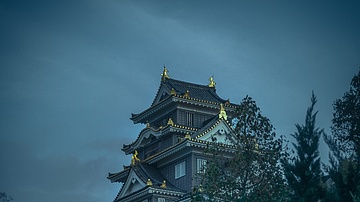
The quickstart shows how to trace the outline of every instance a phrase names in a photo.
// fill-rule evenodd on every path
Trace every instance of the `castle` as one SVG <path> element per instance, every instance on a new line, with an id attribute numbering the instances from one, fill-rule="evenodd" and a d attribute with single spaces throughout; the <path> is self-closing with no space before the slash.
<path id="1" fill-rule="evenodd" d="M 129 144 L 124 144 L 122 149 L 127 155 L 132 154 L 130 165 L 124 167 L 122 171 L 115 173 L 109 173 L 108 178 L 111 182 L 118 182 L 123 184 L 114 202 L 179 202 L 191 201 L 190 195 L 193 187 L 199 185 L 196 175 L 203 172 L 207 157 L 204 151 L 207 143 L 215 141 L 224 146 L 231 145 L 231 139 L 234 133 L 230 123 L 236 112 L 237 105 L 219 97 L 216 91 L 216 84 L 212 76 L 209 80 L 208 85 L 202 85 L 171 79 L 165 66 L 161 77 L 161 83 L 151 106 L 140 113 L 131 115 L 131 120 L 136 124 L 140 123 L 145 125 L 145 129 L 141 130 L 136 140 Z"/>

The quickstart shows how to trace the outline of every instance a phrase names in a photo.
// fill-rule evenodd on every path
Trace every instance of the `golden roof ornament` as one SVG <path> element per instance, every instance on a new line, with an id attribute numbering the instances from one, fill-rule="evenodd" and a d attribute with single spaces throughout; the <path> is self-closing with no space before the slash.
<path id="1" fill-rule="evenodd" d="M 167 124 L 168 125 L 174 126 L 174 123 L 172 119 L 170 118 L 169 117 Z"/>
<path id="2" fill-rule="evenodd" d="M 152 186 L 153 185 L 151 180 L 149 179 L 148 178 L 146 185 L 148 186 Z"/>
<path id="3" fill-rule="evenodd" d="M 138 162 L 141 160 L 137 157 L 138 153 L 137 150 L 135 150 L 131 160 L 131 165 L 135 165 L 137 161 Z"/>
<path id="4" fill-rule="evenodd" d="M 212 75 L 209 79 L 210 83 L 209 82 L 208 87 L 215 88 L 216 84 Z"/>
<path id="5" fill-rule="evenodd" d="M 150 123 L 147 121 L 146 122 L 146 128 L 149 128 L 150 127 Z"/>
<path id="6" fill-rule="evenodd" d="M 160 187 L 161 188 L 167 188 L 166 183 L 166 181 L 164 180 Z"/>
<path id="7" fill-rule="evenodd" d="M 184 95 L 183 94 L 184 98 L 188 98 L 189 99 L 190 98 L 189 91 L 190 90 L 186 90 L 185 94 Z"/>
<path id="8" fill-rule="evenodd" d="M 219 118 L 224 118 L 222 119 L 227 120 L 227 115 L 223 104 L 221 102 L 220 105 Z"/>
<path id="9" fill-rule="evenodd" d="M 189 133 L 187 132 L 185 135 L 185 139 L 191 139 L 191 137 Z"/>
<path id="10" fill-rule="evenodd" d="M 173 87 L 170 92 L 171 95 L 176 95 L 176 92 Z"/>
<path id="11" fill-rule="evenodd" d="M 164 64 L 164 66 L 163 73 L 161 74 L 162 78 L 162 81 L 165 81 L 166 79 L 170 79 L 169 75 L 168 74 L 168 70 Z"/>
<path id="12" fill-rule="evenodd" d="M 225 105 L 230 105 L 230 99 L 227 99 L 225 103 Z"/>

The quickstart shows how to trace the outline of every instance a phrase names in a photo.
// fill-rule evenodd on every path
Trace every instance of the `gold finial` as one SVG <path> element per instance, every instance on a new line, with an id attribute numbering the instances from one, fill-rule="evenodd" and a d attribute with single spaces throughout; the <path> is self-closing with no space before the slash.
<path id="1" fill-rule="evenodd" d="M 186 90 L 185 94 L 184 95 L 183 94 L 184 98 L 188 98 L 189 99 L 190 98 L 189 91 L 190 90 Z"/>
<path id="2" fill-rule="evenodd" d="M 153 185 L 151 180 L 149 179 L 148 178 L 146 186 L 147 185 L 148 186 L 152 186 Z"/>
<path id="3" fill-rule="evenodd" d="M 222 119 L 227 120 L 227 115 L 223 104 L 221 102 L 220 105 L 219 118 L 224 118 Z"/>
<path id="4" fill-rule="evenodd" d="M 170 92 L 171 95 L 176 95 L 176 92 L 173 87 L 172 90 Z"/>
<path id="5" fill-rule="evenodd" d="M 166 181 L 164 180 L 160 187 L 163 188 L 167 188 L 166 183 Z"/>
<path id="6" fill-rule="evenodd" d="M 137 164 L 135 163 L 140 161 L 141 160 L 137 157 L 138 153 L 137 150 L 135 150 L 131 160 L 131 164 L 133 165 Z"/>
<path id="7" fill-rule="evenodd" d="M 215 88 L 216 84 L 212 75 L 209 79 L 210 83 L 209 82 L 208 87 Z"/>
<path id="8" fill-rule="evenodd" d="M 187 132 L 185 135 L 185 139 L 191 139 L 191 137 L 189 133 Z"/>
<path id="9" fill-rule="evenodd" d="M 174 126 L 174 123 L 172 119 L 170 118 L 169 117 L 167 124 L 168 125 Z"/>
<path id="10" fill-rule="evenodd" d="M 161 74 L 162 78 L 162 81 L 165 81 L 166 79 L 170 79 L 169 75 L 168 74 L 168 70 L 164 64 L 164 66 L 163 73 Z"/>
<path id="11" fill-rule="evenodd" d="M 146 122 L 146 128 L 149 128 L 150 127 L 150 123 L 147 121 Z"/>
<path id="12" fill-rule="evenodd" d="M 230 99 L 227 99 L 225 103 L 225 105 L 230 105 Z"/>

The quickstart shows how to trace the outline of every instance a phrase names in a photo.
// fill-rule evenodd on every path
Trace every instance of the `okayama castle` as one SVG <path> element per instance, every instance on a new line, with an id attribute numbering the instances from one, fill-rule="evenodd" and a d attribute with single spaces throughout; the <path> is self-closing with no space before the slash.
<path id="1" fill-rule="evenodd" d="M 132 154 L 130 165 L 124 166 L 124 170 L 114 173 L 109 173 L 107 178 L 112 182 L 123 183 L 113 202 L 186 202 L 191 201 L 190 195 L 194 186 L 200 185 L 197 174 L 203 172 L 203 167 L 206 163 L 206 155 L 204 151 L 206 144 L 215 140 L 224 147 L 231 146 L 231 140 L 234 134 L 230 119 L 235 116 L 237 105 L 219 97 L 216 91 L 216 85 L 212 76 L 208 85 L 201 85 L 173 79 L 168 75 L 168 70 L 164 67 L 159 88 L 150 107 L 140 113 L 131 115 L 131 120 L 136 124 L 144 124 L 145 128 L 141 130 L 136 140 L 129 144 L 124 144 L 122 149 L 126 155 Z"/>

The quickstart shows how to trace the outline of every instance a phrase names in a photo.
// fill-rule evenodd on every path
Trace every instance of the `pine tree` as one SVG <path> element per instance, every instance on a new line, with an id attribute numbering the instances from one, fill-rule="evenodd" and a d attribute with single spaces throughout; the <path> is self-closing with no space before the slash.
<path id="1" fill-rule="evenodd" d="M 263 116 L 256 104 L 251 97 L 246 96 L 241 102 L 237 112 L 237 121 L 234 127 L 236 135 L 234 144 L 231 150 L 231 154 L 224 152 L 225 149 L 230 150 L 215 143 L 209 144 L 207 154 L 212 154 L 206 165 L 206 171 L 201 177 L 201 186 L 194 193 L 194 201 L 245 201 L 249 202 L 254 201 L 286 201 L 286 190 L 283 176 L 282 168 L 279 161 L 282 156 L 282 137 L 278 138 L 269 119 Z"/>
<path id="2" fill-rule="evenodd" d="M 318 148 L 319 144 L 319 139 L 324 132 L 315 126 L 317 112 L 313 113 L 314 107 L 317 101 L 316 96 L 312 92 L 311 105 L 307 110 L 305 121 L 304 125 L 295 124 L 297 131 L 292 135 L 295 139 L 296 143 L 293 143 L 296 153 L 293 159 L 283 162 L 285 171 L 285 175 L 292 194 L 293 201 L 315 202 L 323 198 L 325 191 L 325 187 L 321 180 L 322 174 L 320 166 L 320 160 Z"/>
<path id="3" fill-rule="evenodd" d="M 330 165 L 326 165 L 325 168 L 334 184 L 333 189 L 330 190 L 332 193 L 329 198 L 336 199 L 332 201 L 359 201 L 360 195 L 360 71 L 353 77 L 349 91 L 345 93 L 342 99 L 337 99 L 333 105 L 334 110 L 332 122 L 332 135 L 325 135 L 324 138 L 330 149 Z"/>

